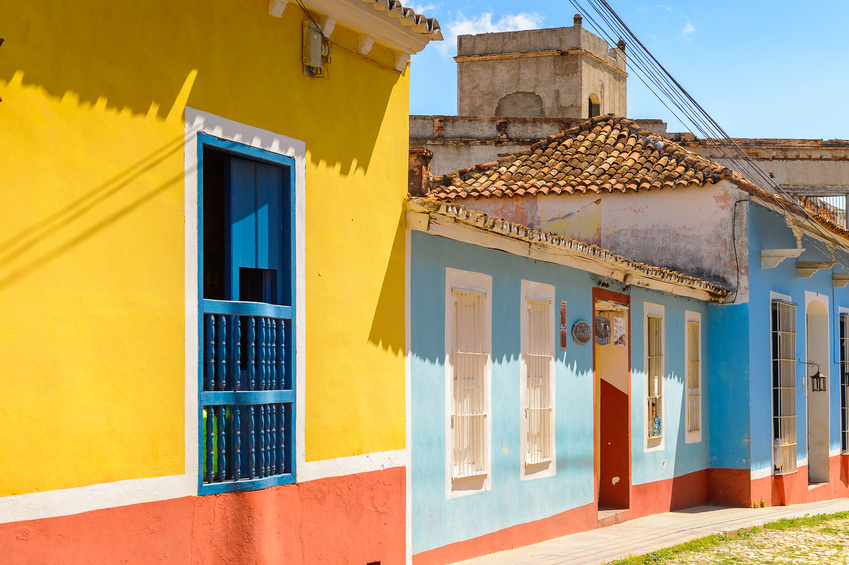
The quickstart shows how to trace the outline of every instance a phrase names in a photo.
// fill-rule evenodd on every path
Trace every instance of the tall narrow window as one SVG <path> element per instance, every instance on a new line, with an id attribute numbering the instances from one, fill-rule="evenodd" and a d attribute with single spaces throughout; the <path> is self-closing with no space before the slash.
<path id="1" fill-rule="evenodd" d="M 540 476 L 553 473 L 554 447 L 554 385 L 553 381 L 554 341 L 553 308 L 554 286 L 522 280 L 522 353 L 521 357 L 522 379 L 522 390 L 523 476 Z"/>
<path id="2" fill-rule="evenodd" d="M 294 482 L 294 412 L 295 392 L 293 343 L 294 257 L 293 234 L 294 186 L 294 159 L 200 133 L 198 137 L 200 182 L 199 193 L 202 215 L 199 222 L 202 277 L 199 286 L 200 392 L 199 396 L 200 458 L 200 490 L 202 494 L 254 489 Z"/>
<path id="3" fill-rule="evenodd" d="M 686 369 L 687 419 L 687 431 L 686 442 L 700 441 L 702 424 L 701 403 L 701 391 L 702 387 L 701 378 L 701 327 L 699 313 L 686 312 L 686 353 L 687 365 Z"/>
<path id="4" fill-rule="evenodd" d="M 796 472 L 796 333 L 796 304 L 772 300 L 772 376 L 773 398 L 773 451 L 774 467 L 777 474 Z"/>
<path id="5" fill-rule="evenodd" d="M 663 395 L 664 391 L 663 374 L 663 336 L 663 312 L 662 307 L 646 303 L 646 363 L 647 385 L 647 401 L 646 424 L 648 447 L 655 447 L 660 445 L 663 436 L 664 422 Z"/>
<path id="6" fill-rule="evenodd" d="M 841 412 L 841 427 L 842 449 L 844 453 L 849 452 L 849 314 L 842 314 L 839 316 L 840 324 L 840 368 Z"/>
<path id="7" fill-rule="evenodd" d="M 490 425 L 488 421 L 489 400 L 490 348 L 490 299 L 491 279 L 487 276 L 448 269 L 449 292 L 446 317 L 450 383 L 450 420 L 449 425 L 450 467 L 449 471 L 454 491 L 461 482 L 464 490 L 478 490 L 485 487 L 484 483 L 489 471 L 489 447 Z"/>

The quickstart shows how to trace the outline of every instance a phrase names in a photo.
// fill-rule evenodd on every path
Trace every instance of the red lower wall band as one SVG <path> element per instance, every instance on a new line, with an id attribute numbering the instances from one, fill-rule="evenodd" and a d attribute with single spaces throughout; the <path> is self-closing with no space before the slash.
<path id="1" fill-rule="evenodd" d="M 403 467 L 386 470 L 318 480 L 255 491 L 183 498 L 93 511 L 69 516 L 0 524 L 0 561 L 5 564 L 62 563 L 147 563 L 346 564 L 365 565 L 376 561 L 384 565 L 404 563 L 406 554 L 405 541 L 406 472 Z"/>

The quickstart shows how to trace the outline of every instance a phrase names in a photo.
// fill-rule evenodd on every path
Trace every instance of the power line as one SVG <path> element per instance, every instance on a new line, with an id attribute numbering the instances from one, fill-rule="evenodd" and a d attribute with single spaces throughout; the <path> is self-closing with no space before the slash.
<path id="1" fill-rule="evenodd" d="M 745 180 L 769 194 L 774 195 L 781 206 L 789 212 L 801 212 L 806 225 L 819 236 L 826 240 L 824 252 L 832 255 L 829 244 L 835 247 L 842 247 L 834 235 L 823 226 L 802 206 L 795 203 L 790 195 L 786 192 L 759 166 L 748 155 L 652 54 L 605 0 L 586 0 L 596 17 L 577 0 L 569 0 L 596 32 L 611 44 L 617 44 L 619 40 L 625 39 L 628 49 L 628 64 L 633 66 L 639 79 L 658 99 L 690 132 L 716 148 L 722 156 Z M 849 261 L 839 261 L 843 267 L 849 268 Z M 815 237 L 812 242 L 816 248 L 820 243 Z"/>

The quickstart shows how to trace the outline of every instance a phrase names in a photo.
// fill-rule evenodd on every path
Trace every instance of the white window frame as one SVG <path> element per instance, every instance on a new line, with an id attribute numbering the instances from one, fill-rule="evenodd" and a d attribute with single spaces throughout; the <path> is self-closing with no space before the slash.
<path id="1" fill-rule="evenodd" d="M 795 436 L 794 449 L 796 461 L 793 462 L 793 468 L 786 471 L 776 469 L 776 455 L 774 431 L 774 422 L 776 417 L 775 413 L 773 400 L 775 380 L 774 369 L 774 360 L 772 356 L 773 340 L 773 331 L 772 314 L 773 302 L 781 302 L 793 304 L 794 308 L 798 308 L 790 296 L 771 291 L 770 293 L 769 314 L 769 337 L 770 359 L 770 424 L 771 432 L 770 437 L 773 444 L 771 451 L 771 459 L 770 474 L 777 475 L 797 473 L 798 466 L 806 464 L 806 461 L 799 461 L 798 456 L 798 399 L 796 400 L 795 413 L 795 424 L 794 428 Z M 797 323 L 795 328 L 794 353 L 794 359 L 798 354 L 798 343 L 799 335 Z M 796 379 L 794 367 L 794 384 Z"/>
<path id="2" fill-rule="evenodd" d="M 685 360 L 684 383 L 685 405 L 685 424 L 686 428 L 685 443 L 699 443 L 702 439 L 704 404 L 702 394 L 703 388 L 703 367 L 704 363 L 703 330 L 700 313 L 687 310 L 685 314 Z M 698 387 L 693 389 L 689 388 L 690 366 L 691 361 L 690 326 L 693 322 L 698 325 L 698 334 L 697 369 Z M 690 432 L 690 399 L 694 396 L 698 397 L 698 429 Z"/>
<path id="3" fill-rule="evenodd" d="M 643 326 L 644 334 L 644 347 L 643 356 L 645 364 L 643 383 L 645 390 L 643 405 L 643 416 L 642 423 L 645 451 L 656 451 L 665 449 L 666 413 L 666 388 L 665 377 L 666 351 L 667 353 L 665 334 L 666 327 L 665 320 L 665 307 L 659 304 L 644 302 Z M 648 321 L 650 317 L 661 318 L 661 329 L 660 333 L 661 347 L 660 380 L 659 384 L 660 398 L 660 414 L 661 424 L 659 437 L 650 437 L 648 429 L 649 417 L 648 408 L 650 392 L 648 351 L 649 353 L 649 340 Z"/>
<path id="4" fill-rule="evenodd" d="M 554 310 L 555 286 L 522 279 L 521 284 L 520 319 L 521 340 L 519 392 L 520 396 L 521 480 L 556 476 L 556 447 L 555 374 L 555 338 L 556 332 Z M 528 314 L 529 300 L 541 301 L 547 303 L 548 311 L 547 343 L 542 348 L 548 352 L 548 402 L 549 406 L 548 423 L 548 436 L 546 440 L 548 444 L 549 456 L 545 461 L 528 462 L 528 435 L 531 424 L 529 418 L 530 408 L 527 382 L 528 378 L 528 353 L 531 339 Z"/>
<path id="5" fill-rule="evenodd" d="M 451 498 L 490 490 L 492 466 L 491 461 L 491 429 L 492 425 L 491 410 L 492 351 L 491 340 L 492 314 L 492 277 L 485 274 L 450 268 L 446 268 L 445 299 L 445 389 L 446 497 Z M 484 448 L 485 472 L 474 476 L 454 478 L 454 453 L 452 419 L 454 396 L 454 370 L 451 360 L 455 342 L 456 315 L 454 293 L 455 289 L 484 294 L 483 339 L 483 346 L 487 354 L 484 369 L 484 403 L 485 419 L 483 444 Z"/>

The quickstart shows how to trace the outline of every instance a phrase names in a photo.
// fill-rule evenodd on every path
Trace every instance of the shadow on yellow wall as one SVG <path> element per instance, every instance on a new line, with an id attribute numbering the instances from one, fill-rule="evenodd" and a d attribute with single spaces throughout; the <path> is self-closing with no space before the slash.
<path id="1" fill-rule="evenodd" d="M 48 266 L 51 261 L 71 250 L 170 188 L 181 186 L 184 178 L 183 174 L 176 175 L 141 194 L 125 198 L 105 215 L 99 215 L 101 208 L 110 204 L 110 200 L 115 198 L 138 178 L 160 165 L 170 156 L 182 151 L 185 140 L 184 136 L 180 136 L 103 183 L 87 192 L 59 210 L 34 222 L 24 229 L 0 242 L 0 294 L 19 279 L 39 268 Z M 90 216 L 100 216 L 92 222 Z"/>

